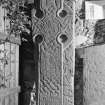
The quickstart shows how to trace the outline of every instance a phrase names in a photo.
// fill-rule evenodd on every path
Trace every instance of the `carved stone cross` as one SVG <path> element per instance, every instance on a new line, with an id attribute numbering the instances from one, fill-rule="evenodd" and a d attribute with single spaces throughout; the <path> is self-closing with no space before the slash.
<path id="1" fill-rule="evenodd" d="M 74 51 L 73 40 L 73 1 L 71 0 L 34 0 L 35 7 L 33 8 L 32 13 L 32 20 L 33 36 L 33 40 L 35 44 L 35 46 L 38 51 L 35 51 L 35 58 L 37 54 L 38 55 L 35 61 L 37 67 L 36 68 L 38 71 L 38 84 L 37 88 L 38 93 L 37 100 L 38 105 L 73 105 L 74 101 L 73 84 L 74 73 L 73 64 Z"/>

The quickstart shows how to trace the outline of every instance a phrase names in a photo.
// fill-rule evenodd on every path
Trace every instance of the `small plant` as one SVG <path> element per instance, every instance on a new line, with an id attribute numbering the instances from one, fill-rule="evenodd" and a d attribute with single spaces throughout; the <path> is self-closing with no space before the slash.
<path id="1" fill-rule="evenodd" d="M 4 20 L 7 19 L 10 21 L 10 27 L 11 28 L 7 29 L 7 33 L 8 31 L 9 35 L 14 34 L 17 35 L 15 36 L 20 35 L 20 33 L 25 32 L 27 32 L 29 35 L 30 31 L 30 28 L 28 27 L 31 27 L 31 18 L 30 20 L 31 17 L 27 15 L 26 14 L 24 10 L 24 9 L 28 8 L 24 5 L 26 5 L 26 0 L 0 0 L 0 6 L 2 6 L 6 11 L 6 16 L 4 16 Z"/>

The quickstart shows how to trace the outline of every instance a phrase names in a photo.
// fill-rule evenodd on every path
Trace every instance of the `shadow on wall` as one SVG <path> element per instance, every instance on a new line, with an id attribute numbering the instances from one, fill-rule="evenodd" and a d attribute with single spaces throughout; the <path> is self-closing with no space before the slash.
<path id="1" fill-rule="evenodd" d="M 78 53 L 76 50 L 75 63 L 75 70 L 74 83 L 74 105 L 83 105 L 83 58 L 80 58 Z"/>
<path id="2" fill-rule="evenodd" d="M 85 19 L 85 0 L 83 0 L 81 8 L 79 12 L 79 18 L 81 19 Z"/>
<path id="3" fill-rule="evenodd" d="M 25 41 L 23 41 L 20 47 L 20 66 L 19 77 L 20 75 L 19 79 L 19 83 L 21 87 L 21 92 L 19 96 L 19 105 L 29 105 L 30 103 L 31 97 L 31 93 L 33 90 L 33 86 L 35 82 L 36 87 L 35 85 L 35 88 L 38 89 L 38 56 L 39 54 L 38 49 L 38 45 L 36 42 L 34 45 L 32 38 L 32 36 L 30 35 L 25 34 L 27 33 L 23 33 L 23 38 L 24 36 Z M 36 101 L 38 97 L 37 97 L 38 92 L 37 89 L 35 95 L 37 96 L 33 98 L 35 98 Z"/>
<path id="4" fill-rule="evenodd" d="M 98 20 L 95 25 L 94 28 L 95 33 L 94 36 L 94 44 L 101 44 L 105 43 L 105 19 L 100 19 L 102 20 Z"/>

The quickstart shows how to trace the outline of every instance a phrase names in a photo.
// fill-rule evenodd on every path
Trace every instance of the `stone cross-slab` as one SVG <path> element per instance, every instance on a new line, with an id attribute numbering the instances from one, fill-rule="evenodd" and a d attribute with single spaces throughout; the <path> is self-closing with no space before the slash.
<path id="1" fill-rule="evenodd" d="M 33 40 L 35 44 L 35 48 L 38 50 L 36 54 L 36 50 L 35 52 L 35 56 L 37 60 L 35 62 L 38 67 L 39 68 L 35 67 L 38 69 L 38 82 L 37 87 L 38 93 L 37 104 L 40 105 L 73 105 L 74 103 L 74 93 L 73 89 L 74 71 L 74 53 L 73 34 L 73 12 L 74 10 L 73 3 L 74 5 L 73 0 L 34 0 L 34 7 L 32 11 L 32 22 Z"/>

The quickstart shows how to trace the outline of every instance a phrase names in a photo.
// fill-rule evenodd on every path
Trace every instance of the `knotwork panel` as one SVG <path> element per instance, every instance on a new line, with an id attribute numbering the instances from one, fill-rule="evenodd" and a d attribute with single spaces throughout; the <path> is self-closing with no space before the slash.
<path id="1" fill-rule="evenodd" d="M 35 7 L 32 11 L 32 20 L 33 34 L 33 38 L 35 42 L 37 37 L 38 36 L 42 36 L 38 38 L 39 54 L 38 66 L 39 76 L 38 100 L 38 105 L 68 105 L 73 103 L 73 86 L 72 88 L 73 82 L 72 80 L 73 76 L 73 45 L 72 47 L 73 41 L 72 43 L 73 35 L 73 1 L 71 0 L 40 0 L 40 2 L 37 2 L 37 0 L 36 1 L 39 6 Z M 67 92 L 70 92 L 70 94 L 67 94 Z M 68 59 L 64 58 L 67 57 L 68 57 Z M 66 80 L 70 79 L 69 80 L 69 81 Z M 36 14 L 39 13 L 41 14 Z M 69 53 L 70 50 L 70 55 Z M 42 41 L 41 39 L 42 37 Z M 65 68 L 65 72 L 64 70 Z"/>

